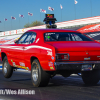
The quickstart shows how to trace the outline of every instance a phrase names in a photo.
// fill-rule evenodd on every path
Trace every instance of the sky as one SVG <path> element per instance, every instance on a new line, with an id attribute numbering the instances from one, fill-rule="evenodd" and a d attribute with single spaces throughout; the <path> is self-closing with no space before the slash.
<path id="1" fill-rule="evenodd" d="M 42 9 L 46 10 L 46 14 L 54 14 L 54 15 L 57 20 L 57 22 L 73 20 L 78 19 L 85 18 L 89 17 L 98 16 L 100 15 L 100 0 L 76 0 L 79 2 L 76 4 L 75 5 L 74 0 L 0 0 L 0 22 L 1 20 L 0 27 L 0 31 L 8 31 L 12 30 L 21 29 L 25 27 L 23 26 L 29 22 L 30 23 L 36 21 L 36 20 L 39 21 L 43 22 L 43 20 L 45 17 L 45 13 L 41 13 L 40 10 L 41 9 Z M 52 11 L 48 10 L 48 6 L 54 8 L 54 11 Z M 28 16 L 28 12 L 33 13 L 33 16 Z M 24 18 L 19 17 L 19 14 L 24 15 Z M 12 19 L 11 20 L 11 16 L 16 17 L 16 20 Z M 60 4 L 64 7 L 63 8 L 61 11 Z M 4 18 L 7 18 L 7 21 L 4 21 Z"/>

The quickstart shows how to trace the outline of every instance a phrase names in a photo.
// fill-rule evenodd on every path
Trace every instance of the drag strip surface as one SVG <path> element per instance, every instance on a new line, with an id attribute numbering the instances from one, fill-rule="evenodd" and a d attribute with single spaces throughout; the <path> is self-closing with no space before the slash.
<path id="1" fill-rule="evenodd" d="M 10 94 L 6 94 L 4 95 L 0 94 L 0 100 L 30 100 L 28 99 L 33 100 L 31 99 L 36 100 L 100 100 L 100 82 L 95 86 L 88 86 L 84 85 L 84 84 L 80 76 L 74 75 L 71 76 L 67 78 L 65 78 L 59 75 L 56 76 L 51 79 L 50 80 L 50 81 L 47 87 L 41 87 L 37 88 L 33 87 L 31 80 L 31 73 L 27 71 L 16 71 L 14 72 L 12 77 L 10 79 L 6 79 L 4 78 L 1 70 L 0 71 L 0 90 L 5 90 L 5 89 L 18 91 L 19 89 L 34 90 L 35 92 L 36 93 L 31 95 L 23 94 L 25 95 L 19 94 L 14 95 Z"/>

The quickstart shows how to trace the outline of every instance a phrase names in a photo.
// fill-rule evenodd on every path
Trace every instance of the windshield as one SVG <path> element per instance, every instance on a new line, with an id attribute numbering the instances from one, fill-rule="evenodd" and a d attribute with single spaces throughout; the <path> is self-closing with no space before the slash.
<path id="1" fill-rule="evenodd" d="M 44 33 L 44 40 L 47 41 L 92 41 L 92 40 L 84 35 L 79 33 L 67 32 L 53 32 L 51 33 Z"/>

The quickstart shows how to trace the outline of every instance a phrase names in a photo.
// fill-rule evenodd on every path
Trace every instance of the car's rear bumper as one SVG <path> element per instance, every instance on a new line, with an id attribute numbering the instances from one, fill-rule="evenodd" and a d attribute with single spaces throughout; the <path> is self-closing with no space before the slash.
<path id="1" fill-rule="evenodd" d="M 90 64 L 94 65 L 93 66 L 93 69 L 100 69 L 100 61 L 73 61 L 71 62 L 56 62 L 54 63 L 56 71 L 57 70 L 66 70 L 64 69 L 69 70 L 81 70 L 82 66 L 83 65 L 87 64 L 85 65 Z"/>

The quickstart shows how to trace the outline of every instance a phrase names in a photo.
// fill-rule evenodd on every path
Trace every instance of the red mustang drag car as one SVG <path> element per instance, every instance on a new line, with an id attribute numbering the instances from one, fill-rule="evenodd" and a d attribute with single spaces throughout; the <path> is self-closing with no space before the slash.
<path id="1" fill-rule="evenodd" d="M 69 77 L 70 75 L 74 73 L 76 74 L 81 73 L 82 78 L 85 84 L 91 84 L 93 85 L 98 83 L 100 78 L 100 44 L 96 42 L 77 31 L 60 29 L 33 29 L 35 30 L 30 30 L 26 32 L 16 41 L 15 40 L 15 44 L 5 44 L 0 46 L 1 57 L 3 62 L 3 66 L 2 70 L 5 78 L 9 78 L 12 76 L 13 70 L 14 69 L 20 68 L 28 70 L 32 71 L 31 72 L 31 76 L 32 82 L 35 87 L 44 86 L 46 86 L 48 83 L 50 78 L 56 75 L 57 74 L 59 74 L 65 77 Z"/>

